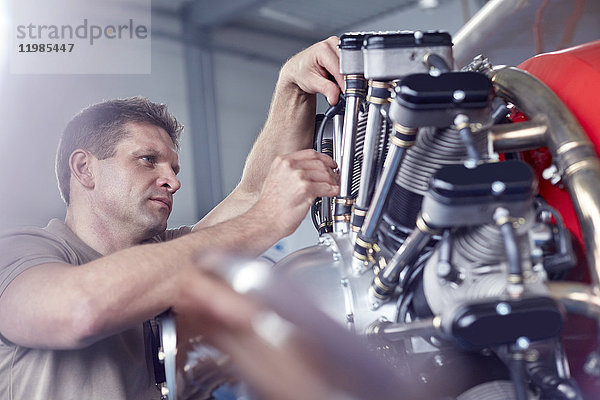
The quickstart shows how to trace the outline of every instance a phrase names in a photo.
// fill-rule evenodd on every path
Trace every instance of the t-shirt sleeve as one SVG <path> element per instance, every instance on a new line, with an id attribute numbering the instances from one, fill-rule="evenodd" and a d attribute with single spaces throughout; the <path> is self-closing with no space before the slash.
<path id="1" fill-rule="evenodd" d="M 23 232 L 16 234 L 8 234 L 0 236 L 0 296 L 9 284 L 20 274 L 28 269 L 41 264 L 50 263 L 69 263 L 69 259 L 68 250 L 58 241 L 42 233 L 33 232 Z"/>

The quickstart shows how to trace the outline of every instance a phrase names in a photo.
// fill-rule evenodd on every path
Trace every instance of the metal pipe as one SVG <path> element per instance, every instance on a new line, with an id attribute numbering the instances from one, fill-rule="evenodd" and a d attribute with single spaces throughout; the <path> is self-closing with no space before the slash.
<path id="1" fill-rule="evenodd" d="M 600 164 L 592 144 L 576 119 L 551 89 L 528 73 L 513 67 L 499 67 L 489 72 L 497 94 L 514 104 L 532 120 L 547 125 L 546 143 L 568 189 L 576 211 L 584 239 L 587 259 L 590 270 L 594 293 L 600 293 Z"/>
<path id="2" fill-rule="evenodd" d="M 369 105 L 369 112 L 367 122 L 363 154 L 363 160 L 360 179 L 360 184 L 356 201 L 356 206 L 362 208 L 368 207 L 369 197 L 369 189 L 371 185 L 371 181 L 373 174 L 374 166 L 382 121 L 382 117 L 381 112 L 382 104 L 375 104 L 373 103 Z"/>
<path id="3" fill-rule="evenodd" d="M 417 220 L 416 227 L 405 240 L 384 269 L 380 270 L 378 274 L 374 277 L 368 292 L 369 305 L 372 310 L 375 310 L 388 300 L 394 293 L 398 285 L 401 272 L 408 266 L 413 264 L 429 241 L 432 235 L 438 233 L 427 225 L 421 216 Z"/>
<path id="4" fill-rule="evenodd" d="M 333 157 L 336 162 L 338 166 L 338 170 L 341 164 L 342 150 L 343 124 L 344 114 L 338 114 L 333 117 Z"/>
<path id="5" fill-rule="evenodd" d="M 546 124 L 533 121 L 528 121 L 519 123 L 495 125 L 488 130 L 488 136 L 493 152 L 510 152 L 530 150 L 545 146 L 546 135 L 548 128 Z"/>
<path id="6" fill-rule="evenodd" d="M 480 157 L 476 147 L 473 140 L 473 134 L 468 116 L 464 114 L 460 114 L 456 116 L 454 121 L 455 127 L 459 132 L 460 137 L 467 150 L 468 158 L 465 162 L 465 166 L 469 168 L 475 168 L 480 161 Z"/>
<path id="7" fill-rule="evenodd" d="M 360 97 L 355 95 L 349 95 L 346 99 L 346 109 L 344 117 L 344 122 L 340 171 L 340 195 L 334 199 L 334 215 L 333 228 L 335 233 L 342 234 L 349 233 L 351 204 L 352 174 L 354 161 L 356 141 L 357 124 L 360 101 Z"/>
<path id="8" fill-rule="evenodd" d="M 344 115 L 342 114 L 336 114 L 333 118 L 333 158 L 336 162 L 338 166 L 341 165 L 342 151 L 343 123 Z M 323 197 L 322 199 L 321 212 L 322 220 L 325 225 L 325 230 L 331 232 L 330 228 L 326 228 L 328 224 L 332 224 L 332 216 L 331 197 Z"/>
<path id="9" fill-rule="evenodd" d="M 374 173 L 376 167 L 378 147 L 381 133 L 382 122 L 383 118 L 381 109 L 389 104 L 391 83 L 382 81 L 370 80 L 369 85 L 367 99 L 369 103 L 369 109 L 366 128 L 363 151 L 363 161 L 361 167 L 361 172 L 358 192 L 351 219 L 352 241 L 355 242 L 357 234 L 361 228 L 369 206 L 375 180 Z"/>
<path id="10" fill-rule="evenodd" d="M 406 266 L 413 263 L 418 257 L 425 246 L 429 241 L 433 232 L 424 222 L 421 217 L 417 221 L 417 228 L 413 230 L 400 247 L 389 262 L 387 266 L 380 273 L 382 282 L 383 281 L 390 284 L 397 284 L 399 279 L 400 273 Z"/>
<path id="11" fill-rule="evenodd" d="M 356 141 L 357 123 L 360 100 L 357 96 L 348 96 L 347 98 L 346 111 L 344 117 L 344 130 L 342 142 L 342 149 L 340 171 L 340 175 L 341 179 L 340 184 L 340 197 L 349 197 L 351 194 L 351 189 L 352 173 Z"/>
<path id="12" fill-rule="evenodd" d="M 373 241 L 376 228 L 382 217 L 384 206 L 402 160 L 405 149 L 397 146 L 390 146 L 381 178 L 378 183 L 370 206 L 361 230 L 361 235 L 366 240 Z"/>

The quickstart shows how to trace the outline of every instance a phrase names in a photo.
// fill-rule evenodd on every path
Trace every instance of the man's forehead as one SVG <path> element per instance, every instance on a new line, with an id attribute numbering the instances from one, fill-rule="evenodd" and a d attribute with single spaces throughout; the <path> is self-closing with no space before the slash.
<path id="1" fill-rule="evenodd" d="M 168 149 L 177 154 L 174 144 L 169 135 L 163 128 L 148 123 L 132 122 L 127 122 L 124 127 L 127 133 L 122 142 L 127 145 L 132 146 L 159 148 Z"/>

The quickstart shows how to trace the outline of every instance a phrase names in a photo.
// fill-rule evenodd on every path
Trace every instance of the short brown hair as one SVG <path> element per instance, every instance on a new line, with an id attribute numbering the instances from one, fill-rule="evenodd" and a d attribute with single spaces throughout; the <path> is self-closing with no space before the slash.
<path id="1" fill-rule="evenodd" d="M 130 122 L 147 123 L 163 128 L 169 135 L 176 149 L 179 150 L 179 140 L 183 127 L 172 114 L 170 114 L 165 104 L 159 104 L 142 97 L 132 97 L 128 98 L 111 100 L 92 105 L 84 109 L 72 118 L 66 127 L 59 142 L 56 159 L 56 174 L 62 199 L 68 206 L 70 199 L 70 181 L 71 173 L 69 163 L 70 156 L 77 148 L 89 151 L 99 159 L 105 159 L 114 156 L 117 143 L 128 135 L 125 125 Z"/>

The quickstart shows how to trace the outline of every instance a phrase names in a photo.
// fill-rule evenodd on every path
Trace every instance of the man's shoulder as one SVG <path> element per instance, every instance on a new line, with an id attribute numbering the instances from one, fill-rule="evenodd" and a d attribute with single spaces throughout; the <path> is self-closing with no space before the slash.
<path id="1" fill-rule="evenodd" d="M 99 256 L 95 251 L 87 246 L 61 221 L 54 219 L 50 221 L 46 227 L 23 227 L 10 230 L 0 234 L 0 266 L 19 260 L 34 259 L 48 259 L 73 264 L 80 264 L 91 260 Z"/>
<path id="2" fill-rule="evenodd" d="M 53 242 L 59 243 L 62 239 L 52 229 L 51 225 L 54 225 L 54 219 L 45 227 L 27 226 L 10 229 L 0 233 L 0 247 L 4 251 L 13 249 L 16 244 L 23 242 L 27 242 L 33 245 Z"/>

